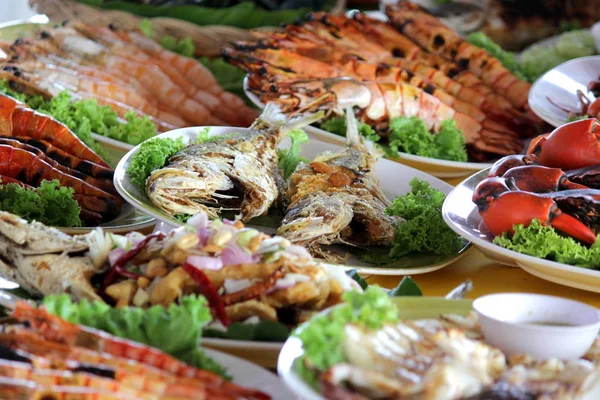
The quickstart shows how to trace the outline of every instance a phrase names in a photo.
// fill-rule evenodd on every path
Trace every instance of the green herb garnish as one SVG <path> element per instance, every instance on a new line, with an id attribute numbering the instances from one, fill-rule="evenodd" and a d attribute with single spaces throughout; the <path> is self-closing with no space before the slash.
<path id="1" fill-rule="evenodd" d="M 296 129 L 289 132 L 288 136 L 291 140 L 291 146 L 287 149 L 277 149 L 279 160 L 279 168 L 283 171 L 284 179 L 287 179 L 295 170 L 300 162 L 310 162 L 305 158 L 299 156 L 300 148 L 302 144 L 308 142 L 308 136 L 302 129 Z"/>
<path id="2" fill-rule="evenodd" d="M 38 221 L 46 225 L 64 227 L 78 227 L 82 225 L 80 218 L 80 208 L 77 202 L 73 198 L 74 190 L 69 187 L 61 187 L 58 180 L 49 181 L 43 180 L 37 190 L 27 189 L 15 183 L 2 184 L 0 180 L 0 210 L 6 211 L 19 216 L 29 221 Z"/>
<path id="3" fill-rule="evenodd" d="M 552 227 L 543 225 L 538 219 L 532 221 L 529 226 L 519 225 L 514 226 L 514 234 L 507 232 L 500 236 L 494 238 L 494 243 L 508 249 L 532 256 L 586 268 L 600 269 L 600 241 L 596 241 L 596 243 L 589 248 L 581 244 L 570 237 L 563 236 L 556 232 Z"/>
<path id="4" fill-rule="evenodd" d="M 145 142 L 141 144 L 137 152 L 133 155 L 127 168 L 127 172 L 133 184 L 144 190 L 146 181 L 152 172 L 157 169 L 162 168 L 170 157 L 187 146 L 180 137 L 176 139 L 164 138 L 156 138 Z"/>
<path id="5" fill-rule="evenodd" d="M 193 295 L 181 297 L 178 304 L 173 303 L 168 307 L 156 305 L 146 309 L 137 307 L 115 308 L 97 301 L 91 302 L 84 299 L 78 303 L 73 303 L 67 294 L 45 296 L 44 301 L 44 307 L 50 312 L 68 321 L 102 330 L 119 337 L 125 338 L 157 348 L 200 369 L 209 370 L 226 377 L 225 369 L 206 356 L 199 347 L 203 327 L 211 321 L 211 313 L 205 298 Z"/>
<path id="6" fill-rule="evenodd" d="M 387 214 L 401 217 L 406 220 L 398 226 L 390 254 L 391 258 L 398 258 L 413 252 L 432 253 L 442 255 L 451 255 L 456 253 L 464 244 L 463 240 L 447 226 L 443 219 L 441 212 L 442 205 L 446 196 L 441 191 L 429 187 L 427 182 L 414 178 L 410 183 L 412 190 L 408 194 L 394 199 L 392 203 L 386 210 Z"/>

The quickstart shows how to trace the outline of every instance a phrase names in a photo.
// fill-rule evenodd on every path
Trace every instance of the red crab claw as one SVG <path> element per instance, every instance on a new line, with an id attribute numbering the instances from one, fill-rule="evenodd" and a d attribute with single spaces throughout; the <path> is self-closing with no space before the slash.
<path id="1" fill-rule="evenodd" d="M 533 140 L 528 150 L 528 154 L 533 155 L 539 163 L 545 166 L 559 168 L 565 170 L 581 168 L 600 164 L 600 129 L 598 129 L 599 121 L 593 118 L 576 121 L 561 126 L 557 128 L 547 136 L 543 135 Z"/>
<path id="2" fill-rule="evenodd" d="M 511 155 L 502 158 L 494 163 L 490 169 L 488 177 L 502 177 L 509 169 L 513 168 L 526 165 L 523 155 Z"/>
<path id="3" fill-rule="evenodd" d="M 511 185 L 519 190 L 536 193 L 546 193 L 564 190 L 589 189 L 588 187 L 577 183 L 571 182 L 563 171 L 558 168 L 551 168 L 538 165 L 527 165 L 512 168 L 502 175 L 507 179 L 512 179 Z"/>
<path id="4" fill-rule="evenodd" d="M 501 178 L 491 178 L 489 184 L 487 178 L 477 186 L 473 199 L 477 206 L 483 221 L 487 227 L 496 237 L 506 232 L 514 233 L 513 226 L 519 224 L 527 226 L 536 218 L 544 224 L 550 225 L 560 232 L 591 246 L 596 240 L 596 236 L 592 230 L 576 218 L 562 212 L 553 199 L 532 193 L 521 191 L 505 191 L 498 194 L 499 190 L 502 186 Z M 504 184 L 505 189 L 509 187 Z"/>
<path id="5" fill-rule="evenodd" d="M 581 168 L 579 169 L 567 171 L 565 172 L 570 181 L 574 182 L 579 183 L 593 189 L 600 189 L 600 165 L 596 165 L 594 166 Z"/>

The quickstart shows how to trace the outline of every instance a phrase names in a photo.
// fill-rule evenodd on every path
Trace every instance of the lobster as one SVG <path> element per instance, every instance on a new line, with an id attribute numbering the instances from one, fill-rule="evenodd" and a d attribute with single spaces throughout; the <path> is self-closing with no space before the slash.
<path id="1" fill-rule="evenodd" d="M 479 183 L 474 192 L 472 200 L 477 206 L 483 221 L 492 234 L 500 235 L 506 232 L 513 232 L 513 226 L 517 224 L 527 225 L 536 218 L 560 232 L 588 245 L 592 245 L 597 239 L 596 235 L 600 230 L 600 161 L 600 139 L 596 130 L 599 123 L 596 119 L 586 119 L 562 125 L 549 134 L 541 135 L 533 140 L 526 155 L 516 155 L 505 157 L 493 165 L 486 179 Z"/>

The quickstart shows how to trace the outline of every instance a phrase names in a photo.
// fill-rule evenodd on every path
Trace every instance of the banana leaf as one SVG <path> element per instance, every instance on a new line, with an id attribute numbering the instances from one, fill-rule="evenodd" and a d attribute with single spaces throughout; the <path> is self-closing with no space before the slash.
<path id="1" fill-rule="evenodd" d="M 143 17 L 151 18 L 156 17 L 169 17 L 184 20 L 200 26 L 211 25 L 222 25 L 231 26 L 243 29 L 252 29 L 264 26 L 278 26 L 283 23 L 291 23 L 311 12 L 312 8 L 287 9 L 270 11 L 251 2 L 244 1 L 233 6 L 225 8 L 215 8 L 196 5 L 187 5 L 168 7 L 141 4 L 119 0 L 115 1 L 99 0 L 77 0 L 78 2 L 105 9 L 125 11 Z"/>

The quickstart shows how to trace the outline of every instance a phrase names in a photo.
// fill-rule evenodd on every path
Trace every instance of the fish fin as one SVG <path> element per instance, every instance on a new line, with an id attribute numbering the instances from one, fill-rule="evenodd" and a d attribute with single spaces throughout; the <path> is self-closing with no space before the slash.
<path id="1" fill-rule="evenodd" d="M 350 106 L 345 109 L 347 130 L 346 133 L 347 145 L 367 153 L 376 158 L 383 156 L 383 152 L 377 145 L 360 134 L 357 120 L 352 107 Z"/>
<path id="2" fill-rule="evenodd" d="M 284 134 L 285 133 L 313 123 L 322 119 L 325 115 L 324 111 L 320 111 L 312 114 L 304 114 L 289 118 L 281 112 L 280 108 L 274 103 L 267 103 L 262 113 L 253 125 L 253 126 L 265 123 L 275 127 L 281 127 Z"/>

